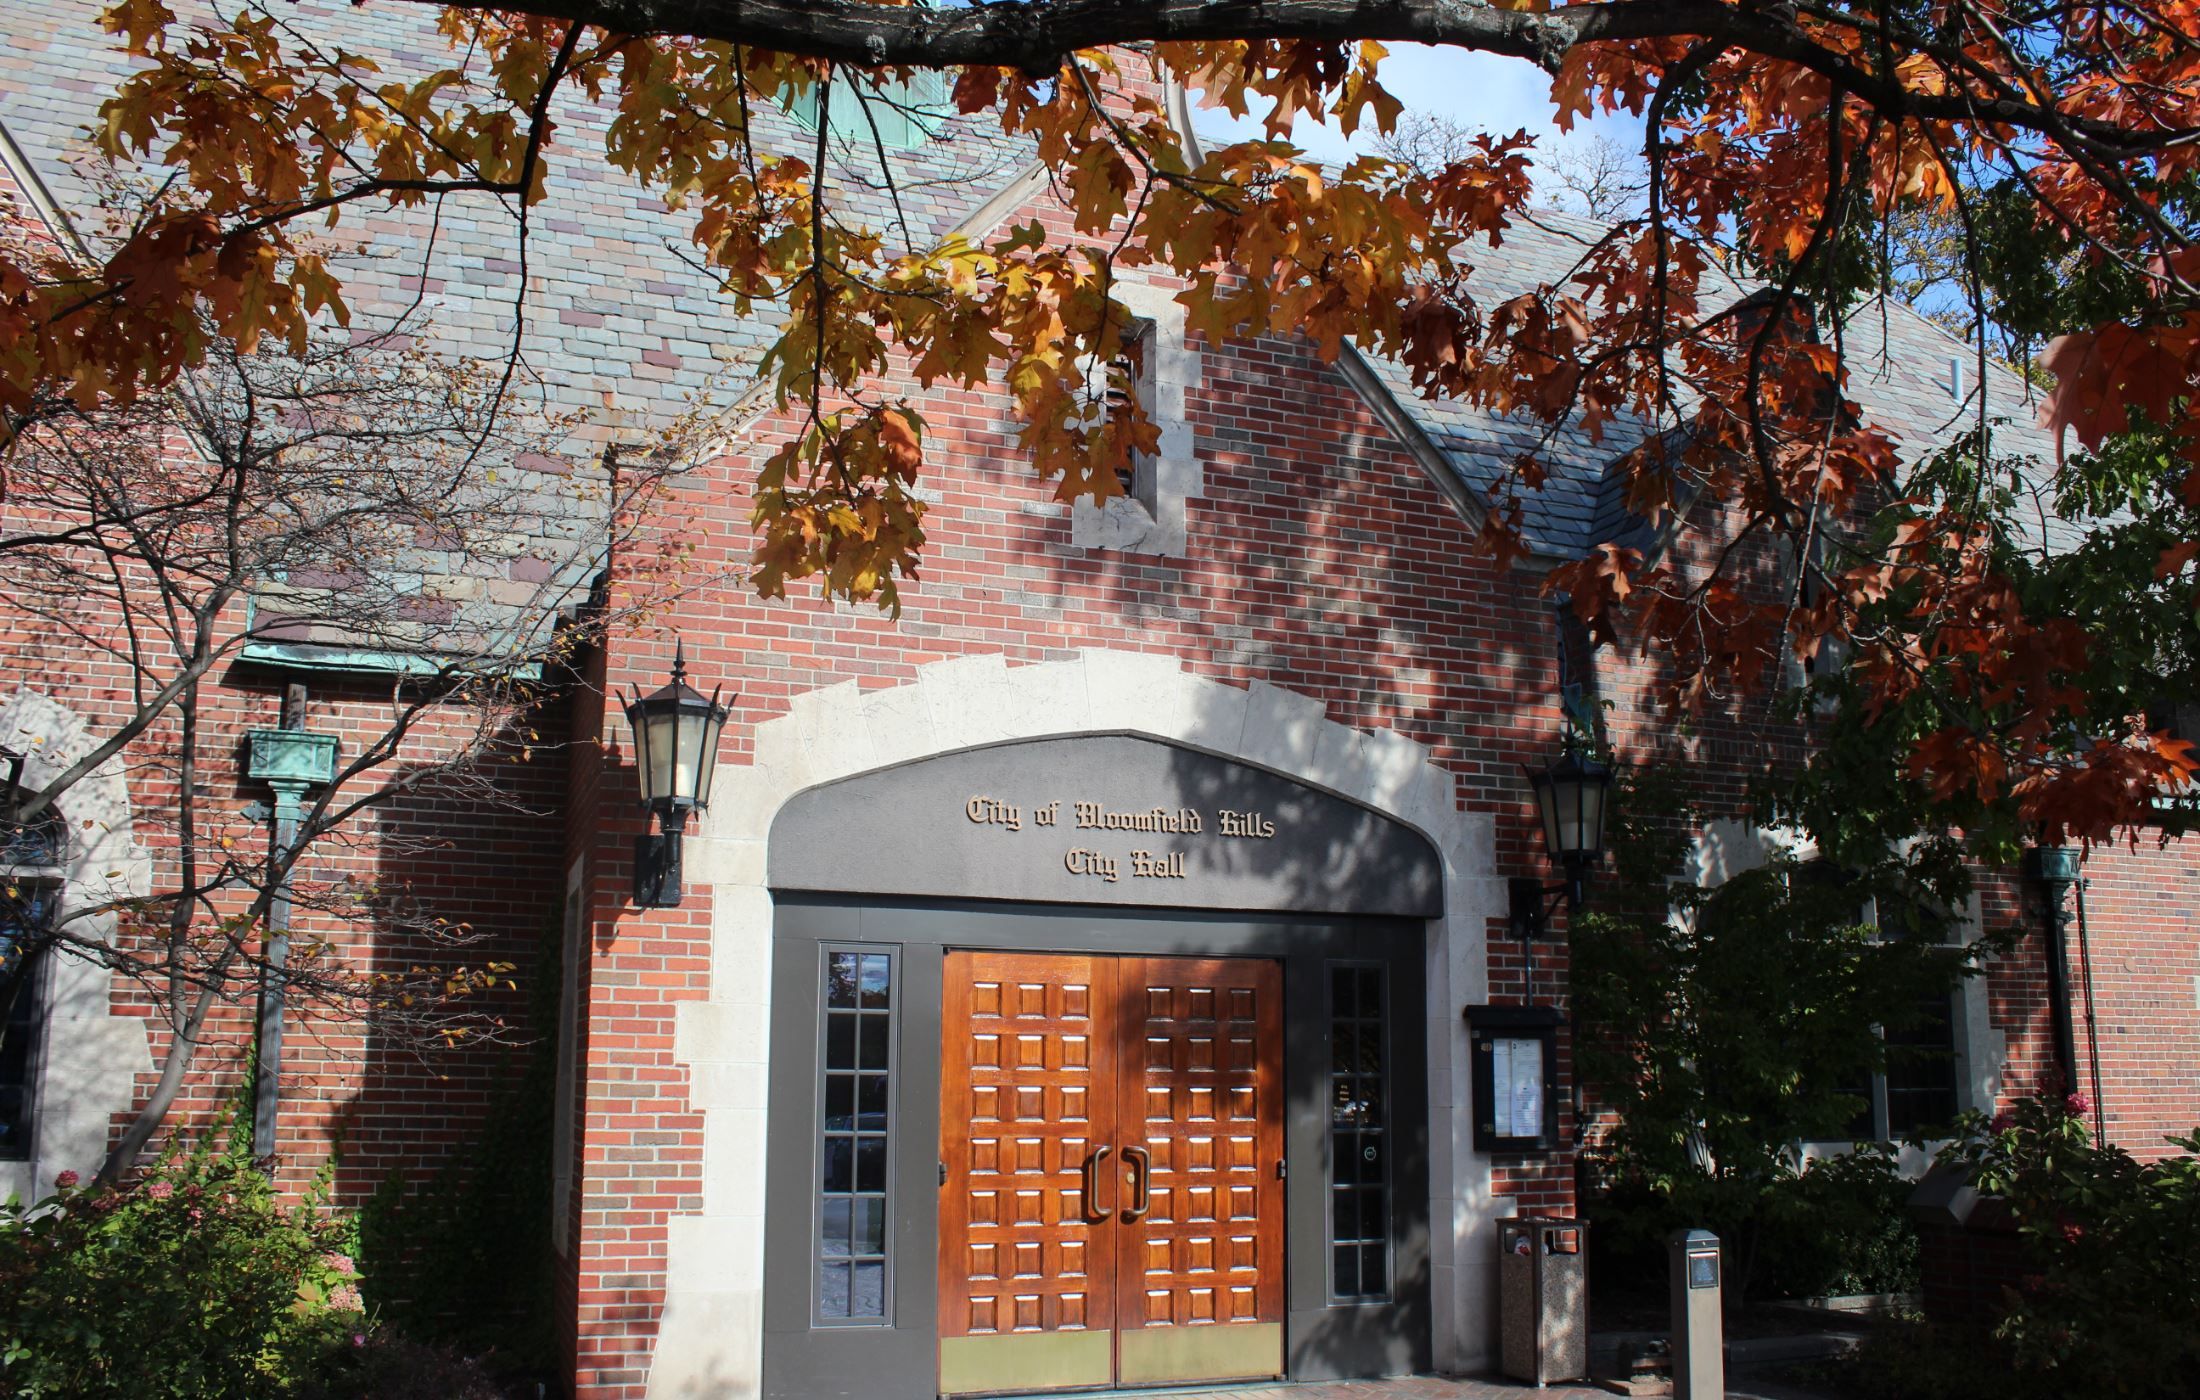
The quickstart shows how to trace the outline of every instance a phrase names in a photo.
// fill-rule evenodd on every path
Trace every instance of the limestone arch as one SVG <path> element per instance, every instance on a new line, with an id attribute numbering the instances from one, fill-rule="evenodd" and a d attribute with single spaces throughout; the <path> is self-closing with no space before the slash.
<path id="1" fill-rule="evenodd" d="M 33 1157 L 26 1162 L 0 1162 L 0 1197 L 17 1192 L 27 1201 L 46 1193 L 62 1169 L 90 1174 L 107 1151 L 110 1122 L 133 1106 L 138 1078 L 153 1068 L 147 1026 L 138 1018 L 112 1015 L 112 973 L 83 959 L 64 956 L 53 959 L 48 975 L 42 1045 L 38 1048 Z M 121 756 L 107 758 L 55 803 L 67 832 L 57 913 L 77 934 L 110 941 L 116 925 L 113 913 L 82 913 L 125 897 L 143 897 L 151 891 L 151 860 L 135 836 L 132 804 Z M 99 742 L 89 723 L 70 706 L 44 692 L 22 687 L 0 702 L 0 744 L 25 755 L 24 783 L 35 790 L 49 784 Z"/>
<path id="2" fill-rule="evenodd" d="M 1005 741 L 1090 733 L 1138 733 L 1269 770 L 1390 816 L 1426 836 L 1442 858 L 1445 913 L 1428 923 L 1428 1051 L 1431 1109 L 1432 1314 L 1437 1366 L 1452 1371 L 1476 1370 L 1487 1362 L 1494 1305 L 1494 1211 L 1489 1160 L 1473 1152 L 1466 1112 L 1467 1046 L 1459 1008 L 1487 999 L 1487 922 L 1505 909 L 1490 814 L 1459 810 L 1454 777 L 1421 745 L 1394 732 L 1364 730 L 1330 720 L 1322 701 L 1261 680 L 1243 688 L 1190 673 L 1172 656 L 1096 649 L 1065 659 L 1011 667 L 999 654 L 946 659 L 923 666 L 908 685 L 865 691 L 852 680 L 797 696 L 784 716 L 756 725 L 749 764 L 720 767 L 711 804 L 685 853 L 687 883 L 711 893 L 711 996 L 676 1008 L 674 1060 L 688 1071 L 690 1103 L 704 1118 L 702 1209 L 668 1221 L 665 1303 L 648 1381 L 648 1395 L 755 1394 L 761 1385 L 764 1171 L 773 909 L 766 878 L 766 848 L 773 821 L 790 798 L 814 786 L 907 762 Z"/>

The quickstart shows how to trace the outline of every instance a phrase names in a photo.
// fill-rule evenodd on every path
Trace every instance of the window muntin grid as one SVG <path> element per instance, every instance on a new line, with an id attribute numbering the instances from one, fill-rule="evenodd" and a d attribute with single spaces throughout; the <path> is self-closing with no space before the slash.
<path id="1" fill-rule="evenodd" d="M 822 1326 L 883 1323 L 889 1320 L 892 1098 L 895 1032 L 895 959 L 891 950 L 858 946 L 828 946 L 823 952 L 819 1090 L 819 1148 L 816 1167 L 816 1282 L 813 1294 L 815 1323 Z"/>
<path id="2" fill-rule="evenodd" d="M 1914 1023 L 1901 1029 L 1881 1029 L 1878 1033 L 1888 1052 L 1883 1071 L 1836 1085 L 1836 1090 L 1859 1101 L 1860 1107 L 1836 1141 L 1894 1141 L 1946 1135 L 1951 1129 L 1962 1099 L 1957 1068 L 1958 1031 L 1955 1009 L 1957 993 L 1936 991 L 1921 996 Z M 1857 923 L 1874 927 L 1878 938 L 1920 938 L 1918 924 L 1900 904 L 1865 894 L 1857 903 Z M 1842 897 L 1850 879 L 1830 860 L 1814 859 L 1800 865 L 1789 875 L 1791 891 Z"/>
<path id="3" fill-rule="evenodd" d="M 1387 1132 L 1387 971 L 1380 964 L 1332 963 L 1329 971 L 1329 1014 L 1332 1055 L 1330 1073 L 1330 1172 L 1329 1211 L 1330 1293 L 1333 1301 L 1381 1301 L 1390 1298 L 1391 1197 Z"/>

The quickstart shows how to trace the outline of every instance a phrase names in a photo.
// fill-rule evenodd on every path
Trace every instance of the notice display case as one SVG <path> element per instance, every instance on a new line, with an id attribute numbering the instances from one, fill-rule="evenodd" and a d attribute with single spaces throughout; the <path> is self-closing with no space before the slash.
<path id="1" fill-rule="evenodd" d="M 1469 1006 L 1464 1010 L 1470 1033 L 1470 1069 L 1473 1100 L 1473 1144 L 1478 1153 L 1543 1153 L 1554 1151 L 1559 1147 L 1557 1127 L 1558 1088 L 1556 1031 L 1562 1019 L 1556 1008 L 1542 1006 Z"/>

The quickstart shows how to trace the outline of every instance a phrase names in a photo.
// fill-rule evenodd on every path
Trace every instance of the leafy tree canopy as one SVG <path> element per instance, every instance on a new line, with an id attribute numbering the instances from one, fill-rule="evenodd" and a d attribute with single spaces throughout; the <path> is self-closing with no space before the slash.
<path id="1" fill-rule="evenodd" d="M 1627 463 L 1636 510 L 1718 509 L 1742 541 L 1783 539 L 1830 587 L 1768 590 L 1749 584 L 1737 549 L 1692 572 L 1611 547 L 1552 575 L 1584 615 L 1674 659 L 1681 703 L 1722 704 L 1830 640 L 1854 644 L 1863 713 L 1903 712 L 1906 780 L 2004 806 L 2025 822 L 2103 834 L 2191 769 L 2184 747 L 2133 730 L 2082 682 L 2107 665 L 2081 623 L 2012 564 L 1976 492 L 1914 496 L 1895 441 L 1849 399 L 1838 313 L 1887 276 L 1884 229 L 1922 214 L 1953 221 L 1960 295 L 2046 337 L 2052 425 L 2109 456 L 2136 413 L 2160 450 L 2124 461 L 2146 501 L 2200 502 L 2200 436 L 2189 393 L 2200 362 L 2200 264 L 2191 245 L 2200 124 L 2200 5 L 2191 0 L 1850 0 L 1784 5 L 1705 0 L 1449 1 L 1020 0 L 955 8 L 849 0 L 542 0 L 517 8 L 441 7 L 448 56 L 403 72 L 301 35 L 285 5 L 241 0 L 218 19 L 187 23 L 160 0 L 119 0 L 100 20 L 142 65 L 105 106 L 98 140 L 114 158 L 166 164 L 177 177 L 125 240 L 90 257 L 62 248 L 0 262 L 0 402 L 12 422 L 144 394 L 205 356 L 208 337 L 303 341 L 317 318 L 345 319 L 340 273 L 305 234 L 368 203 L 424 206 L 451 192 L 496 193 L 524 220 L 569 159 L 607 160 L 694 217 L 694 242 L 736 308 L 777 307 L 772 386 L 803 423 L 761 466 L 754 585 L 773 596 L 797 579 L 891 608 L 921 561 L 925 425 L 883 372 L 905 362 L 918 382 L 1005 385 L 1032 465 L 1066 497 L 1116 494 L 1119 466 L 1156 441 L 1143 411 L 1101 412 L 1131 319 L 1110 290 L 1121 269 L 1179 278 L 1191 326 L 1213 338 L 1297 332 L 1333 356 L 1346 340 L 1406 365 L 1419 391 L 1556 425 L 1633 417 L 1664 446 Z M 1472 264 L 1524 209 L 1535 151 L 1526 136 L 1485 137 L 1425 168 L 1378 156 L 1324 172 L 1287 140 L 1300 115 L 1388 131 L 1402 110 L 1384 84 L 1385 43 L 1413 41 L 1527 58 L 1549 71 L 1561 122 L 1622 109 L 1645 118 L 1646 207 L 1614 224 L 1562 283 L 1492 300 Z M 871 112 L 920 71 L 943 73 L 954 105 L 1031 147 L 1067 207 L 1074 237 L 1044 238 L 1034 225 L 913 248 L 847 210 L 824 132 L 809 150 L 772 149 L 753 135 L 763 105 Z M 1169 121 L 1167 83 L 1234 112 L 1265 111 L 1266 136 L 1193 152 Z M 567 150 L 552 105 L 568 89 L 609 109 L 600 151 Z M 2189 601 L 2194 538 L 2179 518 L 2151 567 Z M 1714 262 L 1714 244 L 1768 291 L 1736 304 Z M 1493 550 L 1520 548 L 1518 512 L 1498 509 L 1484 532 Z M 1835 527 L 1892 499 L 1903 513 L 1855 537 Z M 1971 470 L 1984 479 L 1996 461 L 1983 406 Z M 1539 480 L 1532 453 L 1515 465 L 1523 490 Z"/>

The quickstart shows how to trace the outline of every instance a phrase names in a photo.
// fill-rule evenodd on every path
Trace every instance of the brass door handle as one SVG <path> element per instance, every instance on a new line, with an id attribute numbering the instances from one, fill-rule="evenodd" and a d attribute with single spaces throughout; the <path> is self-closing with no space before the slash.
<path id="1" fill-rule="evenodd" d="M 1082 1186 L 1085 1219 L 1092 1221 L 1105 1222 L 1114 1212 L 1100 1207 L 1096 1197 L 1101 1165 L 1112 1150 L 1109 1145 L 1100 1145 L 1089 1154 L 1082 1167 Z"/>
<path id="2" fill-rule="evenodd" d="M 1145 1218 L 1150 1208 L 1150 1190 L 1151 1164 L 1149 1150 L 1143 1146 L 1128 1146 L 1122 1149 L 1122 1157 L 1133 1173 L 1133 1204 L 1122 1210 L 1121 1217 L 1126 1223 Z"/>

